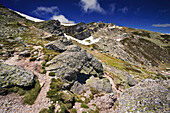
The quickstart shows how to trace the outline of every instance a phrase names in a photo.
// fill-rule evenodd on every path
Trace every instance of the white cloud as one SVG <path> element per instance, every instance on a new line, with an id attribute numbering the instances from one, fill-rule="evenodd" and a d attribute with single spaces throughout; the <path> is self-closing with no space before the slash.
<path id="1" fill-rule="evenodd" d="M 110 7 L 111 5 L 111 13 L 114 13 L 115 9 L 115 4 L 111 4 Z"/>
<path id="2" fill-rule="evenodd" d="M 121 11 L 123 13 L 127 13 L 128 9 L 128 7 L 123 7 L 125 8 L 120 8 L 119 11 Z"/>
<path id="3" fill-rule="evenodd" d="M 62 23 L 74 23 L 74 21 L 71 21 L 67 19 L 64 15 L 54 15 L 54 16 L 50 18 L 53 20 L 58 20 Z"/>
<path id="4" fill-rule="evenodd" d="M 71 21 L 67 19 L 64 15 L 58 13 L 60 12 L 58 7 L 56 6 L 47 7 L 41 6 L 42 7 L 37 7 L 36 10 L 34 10 L 31 12 L 39 17 L 42 17 L 40 18 L 44 17 L 54 20 L 58 20 L 62 23 L 74 23 L 74 21 Z"/>
<path id="5" fill-rule="evenodd" d="M 41 17 L 48 14 L 48 15 L 51 14 L 53 15 L 56 14 L 54 15 L 58 14 L 59 10 L 57 6 L 53 6 L 49 7 L 39 6 L 41 7 L 37 7 L 36 10 L 33 10 L 32 13 L 37 15 L 37 16 Z"/>
<path id="6" fill-rule="evenodd" d="M 80 3 L 80 5 L 85 12 L 92 12 L 97 11 L 95 12 L 105 13 L 105 11 L 100 5 L 97 0 L 81 0 Z"/>
<path id="7" fill-rule="evenodd" d="M 170 27 L 170 24 L 154 24 L 151 26 L 156 27 Z"/>

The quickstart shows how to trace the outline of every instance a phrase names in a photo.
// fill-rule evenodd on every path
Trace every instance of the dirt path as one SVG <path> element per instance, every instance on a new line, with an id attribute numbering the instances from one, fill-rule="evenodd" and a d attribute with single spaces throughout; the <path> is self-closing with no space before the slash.
<path id="1" fill-rule="evenodd" d="M 18 61 L 19 57 L 18 55 L 14 55 L 14 57 L 12 57 L 5 61 L 6 64 L 12 65 L 16 65 L 21 67 L 27 70 L 32 72 L 37 76 L 40 83 L 42 87 L 40 92 L 38 96 L 33 105 L 29 105 L 23 104 L 22 99 L 22 97 L 21 97 L 16 94 L 10 94 L 6 96 L 0 96 L 0 112 L 5 113 L 15 113 L 13 112 L 20 113 L 37 113 L 43 108 L 48 108 L 51 104 L 50 99 L 46 97 L 47 93 L 49 90 L 51 78 L 50 76 L 43 74 L 41 74 L 42 69 L 41 68 L 43 60 L 31 62 L 30 63 L 29 58 L 26 58 L 19 60 Z"/>
<path id="2" fill-rule="evenodd" d="M 104 78 L 105 76 L 108 80 L 109 78 L 109 80 L 112 85 L 112 90 L 116 90 L 117 92 L 117 99 L 119 99 L 119 94 L 120 96 L 121 91 L 119 91 L 116 87 L 116 83 L 115 85 L 114 79 L 109 73 L 105 72 L 104 74 Z"/>

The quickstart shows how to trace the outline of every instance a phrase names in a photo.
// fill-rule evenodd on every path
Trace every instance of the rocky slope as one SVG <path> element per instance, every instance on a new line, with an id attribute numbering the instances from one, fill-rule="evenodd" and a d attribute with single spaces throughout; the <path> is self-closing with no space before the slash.
<path id="1" fill-rule="evenodd" d="M 115 24 L 99 22 L 99 23 L 92 22 L 87 24 L 83 23 L 79 23 L 71 26 L 65 26 L 56 20 L 52 20 L 40 22 L 34 22 L 29 20 L 6 8 L 2 5 L 0 5 L 0 86 L 0 112 L 11 112 L 52 113 L 56 112 L 65 113 L 83 113 L 87 112 L 94 113 L 106 113 L 141 112 L 169 112 L 169 103 L 170 99 L 169 95 L 169 81 L 170 75 L 169 71 L 170 67 L 170 43 L 169 41 L 170 35 L 143 30 L 117 26 Z"/>

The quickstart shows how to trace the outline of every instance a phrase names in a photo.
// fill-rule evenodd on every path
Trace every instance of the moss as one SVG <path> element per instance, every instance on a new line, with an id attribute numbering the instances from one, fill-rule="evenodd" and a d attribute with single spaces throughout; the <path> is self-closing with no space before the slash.
<path id="1" fill-rule="evenodd" d="M 83 103 L 83 100 L 79 99 L 76 99 L 76 102 Z"/>
<path id="2" fill-rule="evenodd" d="M 83 103 L 81 104 L 81 108 L 89 108 L 89 106 Z"/>
<path id="3" fill-rule="evenodd" d="M 38 95 L 41 88 L 40 84 L 39 83 L 38 79 L 35 80 L 35 84 L 34 88 L 30 89 L 32 90 L 27 91 L 25 95 L 24 96 L 24 103 L 30 104 L 30 105 L 34 104 L 34 102 L 36 99 Z"/>
<path id="4" fill-rule="evenodd" d="M 49 76 L 55 76 L 55 72 L 51 72 L 50 71 Z"/>
<path id="5" fill-rule="evenodd" d="M 34 61 L 38 58 L 36 57 L 32 57 L 28 60 L 30 61 Z"/>
<path id="6" fill-rule="evenodd" d="M 49 113 L 48 109 L 46 108 L 45 108 L 41 109 L 42 110 L 38 113 Z"/>
<path id="7" fill-rule="evenodd" d="M 45 69 L 45 66 L 42 66 L 42 69 Z"/>
<path id="8" fill-rule="evenodd" d="M 23 94 L 24 103 L 26 103 L 30 105 L 34 104 L 34 102 L 36 99 L 38 95 L 41 88 L 41 87 L 37 78 L 35 80 L 35 84 L 32 86 L 28 88 L 27 87 L 25 88 L 17 86 L 11 87 L 12 88 L 7 88 L 7 92 L 9 93 L 13 92 L 19 94 L 21 97 Z"/>
<path id="9" fill-rule="evenodd" d="M 52 78 L 51 81 L 50 85 L 50 89 L 47 93 L 47 97 L 50 98 L 53 102 L 57 102 L 55 101 L 59 100 L 58 91 L 60 91 L 62 88 L 63 83 L 61 79 L 57 78 L 59 79 Z"/>
<path id="10" fill-rule="evenodd" d="M 49 113 L 55 113 L 55 105 L 52 104 L 49 108 Z"/>
<path id="11" fill-rule="evenodd" d="M 41 109 L 42 110 L 38 113 L 55 113 L 55 105 L 51 104 L 53 105 L 49 106 L 49 109 L 45 108 Z"/>
<path id="12" fill-rule="evenodd" d="M 91 90 L 92 95 L 98 94 L 99 92 L 96 88 L 92 87 L 90 87 L 90 92 Z"/>
<path id="13" fill-rule="evenodd" d="M 50 88 L 53 89 L 57 89 L 57 91 L 58 91 L 62 89 L 63 82 L 59 77 L 58 79 L 52 78 L 50 85 Z"/>
<path id="14" fill-rule="evenodd" d="M 95 99 L 94 98 L 94 95 L 92 94 L 89 95 L 91 100 Z"/>
<path id="15" fill-rule="evenodd" d="M 85 111 L 81 112 L 84 113 L 88 113 Z"/>
<path id="16" fill-rule="evenodd" d="M 73 107 L 70 111 L 70 113 L 77 113 L 77 110 L 74 108 Z"/>
<path id="17" fill-rule="evenodd" d="M 46 74 L 46 70 L 44 69 L 41 74 Z"/>
<path id="18" fill-rule="evenodd" d="M 65 105 L 65 104 L 62 103 L 64 102 L 59 101 L 59 103 L 61 111 L 58 113 L 68 113 L 68 109 Z"/>

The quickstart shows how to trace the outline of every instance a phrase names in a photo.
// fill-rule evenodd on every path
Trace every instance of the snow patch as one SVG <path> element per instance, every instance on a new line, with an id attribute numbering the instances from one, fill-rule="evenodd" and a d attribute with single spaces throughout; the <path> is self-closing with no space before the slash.
<path id="1" fill-rule="evenodd" d="M 116 28 L 116 26 L 109 26 L 109 30 L 110 29 Z"/>
<path id="2" fill-rule="evenodd" d="M 122 40 L 120 39 L 116 39 L 116 41 L 120 42 Z"/>
<path id="3" fill-rule="evenodd" d="M 119 28 L 117 29 L 122 29 L 122 27 L 114 25 L 115 26 L 111 26 L 107 27 L 110 29 Z"/>
<path id="4" fill-rule="evenodd" d="M 61 25 L 66 26 L 73 26 L 77 24 L 72 23 L 61 23 Z"/>
<path id="5" fill-rule="evenodd" d="M 23 17 L 24 17 L 29 20 L 36 22 L 41 22 L 45 20 L 38 19 L 30 16 L 29 16 L 25 14 L 19 13 L 21 12 L 13 11 L 15 12 Z"/>
<path id="6" fill-rule="evenodd" d="M 90 45 L 96 43 L 100 40 L 100 38 L 96 39 L 93 38 L 93 36 L 90 36 L 90 37 L 83 40 L 80 40 L 68 35 L 64 34 L 64 35 L 67 39 L 71 39 L 76 41 L 81 44 L 86 45 Z"/>

